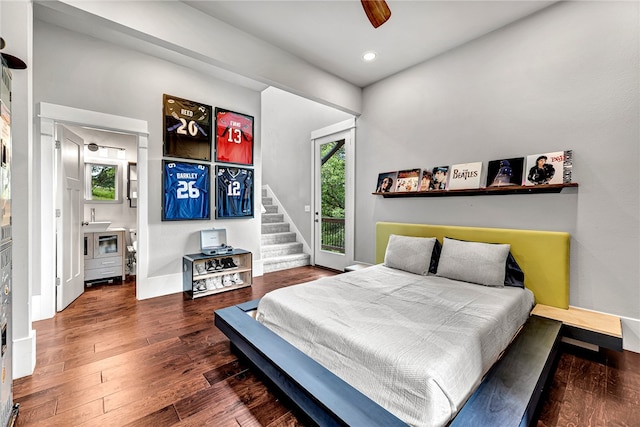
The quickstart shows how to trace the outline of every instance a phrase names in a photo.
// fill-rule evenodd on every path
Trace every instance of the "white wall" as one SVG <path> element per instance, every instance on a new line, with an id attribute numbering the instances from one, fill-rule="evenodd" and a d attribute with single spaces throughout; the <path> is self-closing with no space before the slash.
<path id="1" fill-rule="evenodd" d="M 374 223 L 382 220 L 444 224 L 567 231 L 571 233 L 571 305 L 623 316 L 625 347 L 640 351 L 640 260 L 639 123 L 639 2 L 562 2 L 507 27 L 364 89 L 363 113 L 358 123 L 356 210 L 356 259 L 374 262 Z M 371 195 L 379 172 L 417 167 L 490 160 L 565 149 L 574 149 L 573 180 L 581 186 L 576 190 L 564 190 L 561 194 L 388 199 Z"/>
<path id="2" fill-rule="evenodd" d="M 27 1 L 16 1 L 10 2 L 0 1 L 0 25 L 2 29 L 0 33 L 8 44 L 4 51 L 22 59 L 29 67 L 25 70 L 14 70 L 12 85 L 12 209 L 13 255 L 12 292 L 13 376 L 16 378 L 30 374 L 35 366 L 36 335 L 31 323 L 32 309 L 30 302 L 33 280 L 34 256 L 37 251 L 36 242 L 39 236 L 39 228 L 33 224 L 34 208 L 34 201 L 40 195 L 34 191 L 33 151 L 30 142 L 32 140 L 33 128 L 32 77 L 33 73 L 32 58 L 32 32 L 33 4 Z"/>
<path id="3" fill-rule="evenodd" d="M 230 244 L 258 253 L 259 249 L 260 218 L 236 220 L 214 220 L 206 221 L 161 221 L 162 191 L 161 181 L 162 143 L 162 94 L 166 93 L 255 116 L 254 162 L 257 188 L 261 186 L 260 111 L 260 93 L 224 82 L 190 69 L 39 21 L 34 22 L 34 103 L 45 102 L 144 120 L 149 124 L 148 172 L 149 192 L 148 196 L 149 262 L 148 277 L 159 279 L 151 282 L 151 288 L 137 294 L 146 297 L 182 291 L 181 273 L 182 255 L 199 251 L 199 229 L 215 227 L 226 227 Z"/>
<path id="4" fill-rule="evenodd" d="M 311 205 L 311 156 L 312 152 L 311 137 L 312 131 L 337 123 L 353 117 L 349 114 L 275 88 L 268 88 L 262 92 L 262 112 L 263 182 L 269 185 L 293 221 L 307 243 L 311 243 L 311 212 L 304 212 L 305 205 Z"/>
<path id="5" fill-rule="evenodd" d="M 276 87 L 355 113 L 360 111 L 362 89 L 312 65 L 307 62 L 258 38 L 245 33 L 197 10 L 184 3 L 175 1 L 121 1 L 116 8 L 111 0 L 96 1 L 50 0 L 39 3 L 37 7 L 50 9 L 47 13 L 54 19 L 63 21 L 73 29 L 102 37 L 114 37 L 118 40 L 138 46 L 147 42 L 155 53 L 173 61 L 178 56 L 182 62 L 197 67 L 215 67 L 217 74 L 242 84 L 249 80 Z M 138 39 L 124 41 L 130 35 Z"/>

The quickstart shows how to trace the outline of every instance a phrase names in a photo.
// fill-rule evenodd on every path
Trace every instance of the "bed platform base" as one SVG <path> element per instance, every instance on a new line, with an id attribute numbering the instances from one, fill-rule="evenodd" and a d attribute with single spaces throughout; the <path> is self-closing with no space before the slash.
<path id="1" fill-rule="evenodd" d="M 214 324 L 230 339 L 233 348 L 243 356 L 317 426 L 407 426 L 404 422 L 358 391 L 252 318 L 248 313 L 257 308 L 259 300 L 249 302 L 215 311 Z M 537 420 L 540 398 L 556 363 L 562 323 L 554 320 L 531 316 L 518 335 L 451 423 L 451 427 L 487 425 L 516 426 L 533 426 Z"/>
<path id="2" fill-rule="evenodd" d="M 321 426 L 407 426 L 402 421 L 329 371 L 252 318 L 247 313 L 257 308 L 258 300 L 215 311 L 215 324 L 230 340 L 234 348 L 238 351 L 300 410 L 315 424 Z"/>
<path id="3" fill-rule="evenodd" d="M 451 423 L 450 427 L 473 426 L 517 426 L 522 427 L 536 425 L 539 414 L 540 399 L 556 366 L 562 326 L 561 322 L 536 316 L 531 316 L 500 359 L 494 366 Z"/>

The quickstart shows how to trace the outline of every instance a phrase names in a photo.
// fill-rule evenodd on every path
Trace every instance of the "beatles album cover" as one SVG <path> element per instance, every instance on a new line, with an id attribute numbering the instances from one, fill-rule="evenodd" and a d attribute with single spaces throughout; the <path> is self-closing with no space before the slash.
<path id="1" fill-rule="evenodd" d="M 192 101 L 169 95 L 163 94 L 163 117 L 164 129 L 163 136 L 164 140 L 163 149 L 164 156 L 210 161 L 212 150 L 211 142 L 212 134 L 212 107 Z"/>
<path id="2" fill-rule="evenodd" d="M 523 185 L 523 179 L 524 157 L 517 158 L 513 158 L 489 161 L 487 169 L 487 187 L 514 186 L 519 186 Z"/>
<path id="3" fill-rule="evenodd" d="M 395 191 L 396 181 L 398 172 L 396 170 L 392 172 L 388 172 L 380 173 L 378 177 L 376 189 L 375 193 L 393 192 Z"/>
<path id="4" fill-rule="evenodd" d="M 528 186 L 551 184 L 571 183 L 572 155 L 572 150 L 564 151 L 535 154 L 527 156 L 526 168 L 525 170 L 526 174 L 524 184 Z"/>
<path id="5" fill-rule="evenodd" d="M 449 176 L 449 183 L 448 188 L 449 190 L 462 189 L 476 189 L 480 188 L 480 184 L 482 167 L 482 162 L 474 162 L 472 163 L 456 164 L 451 166 Z"/>
<path id="6" fill-rule="evenodd" d="M 398 171 L 397 178 L 396 188 L 396 192 L 413 192 L 418 190 L 419 181 L 420 177 L 420 169 L 410 169 L 408 170 L 404 170 Z"/>

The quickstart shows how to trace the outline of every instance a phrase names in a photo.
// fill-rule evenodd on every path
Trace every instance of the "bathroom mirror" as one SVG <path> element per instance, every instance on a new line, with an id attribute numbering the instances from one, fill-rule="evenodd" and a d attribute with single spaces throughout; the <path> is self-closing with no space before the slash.
<path id="1" fill-rule="evenodd" d="M 129 201 L 130 207 L 134 208 L 137 207 L 137 163 L 132 163 L 128 163 L 127 178 L 127 197 Z"/>
<path id="2" fill-rule="evenodd" d="M 121 203 L 120 194 L 120 183 L 119 166 L 116 164 L 102 163 L 85 163 L 85 201 L 93 203 Z"/>

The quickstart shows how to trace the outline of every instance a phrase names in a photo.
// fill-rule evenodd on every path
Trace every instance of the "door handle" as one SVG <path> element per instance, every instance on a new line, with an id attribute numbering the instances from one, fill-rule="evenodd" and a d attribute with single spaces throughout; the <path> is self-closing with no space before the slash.
<path id="1" fill-rule="evenodd" d="M 90 224 L 89 223 L 84 221 L 82 222 L 81 223 L 82 226 L 86 226 Z"/>

